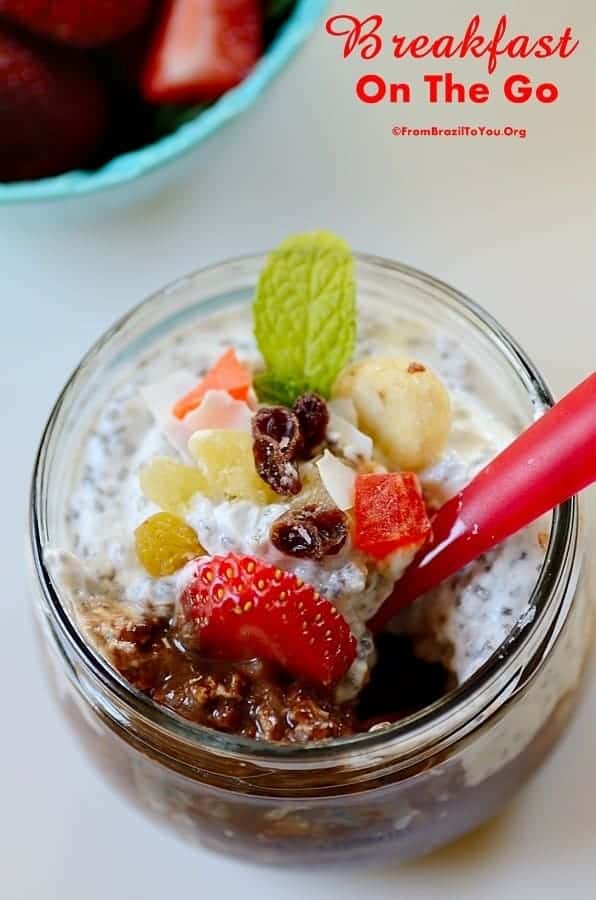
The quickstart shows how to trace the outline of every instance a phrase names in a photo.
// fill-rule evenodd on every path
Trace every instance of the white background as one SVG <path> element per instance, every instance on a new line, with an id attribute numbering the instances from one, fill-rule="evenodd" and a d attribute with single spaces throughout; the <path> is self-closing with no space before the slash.
<path id="1" fill-rule="evenodd" d="M 596 211 L 595 8 L 592 0 L 510 0 L 514 30 L 542 34 L 572 24 L 584 46 L 571 60 L 501 64 L 490 82 L 495 97 L 485 106 L 430 107 L 420 92 L 411 107 L 361 106 L 353 97 L 353 80 L 362 71 L 379 71 L 421 87 L 423 73 L 451 68 L 466 81 L 487 81 L 483 62 L 428 66 L 426 62 L 342 62 L 339 43 L 319 31 L 251 113 L 231 125 L 173 171 L 168 179 L 149 178 L 135 188 L 65 204 L 0 210 L 1 398 L 0 526 L 2 605 L 0 659 L 3 682 L 0 751 L 0 896 L 6 900 L 147 899 L 184 896 L 318 898 L 329 896 L 443 900 L 447 891 L 460 900 L 492 900 L 508 893 L 522 899 L 593 898 L 596 873 L 596 684 L 590 684 L 575 725 L 541 773 L 502 816 L 455 846 L 415 864 L 365 873 L 267 871 L 224 861 L 186 846 L 127 807 L 88 765 L 48 700 L 33 641 L 22 559 L 29 469 L 42 424 L 61 385 L 88 345 L 123 311 L 163 283 L 213 260 L 270 246 L 291 231 L 326 226 L 341 232 L 359 249 L 396 257 L 453 283 L 486 306 L 519 338 L 560 393 L 594 368 Z M 488 31 L 503 10 L 499 1 L 440 0 L 405 4 L 367 0 L 341 1 L 336 11 L 386 12 L 388 31 L 439 33 L 462 30 L 469 17 L 480 9 Z M 528 128 L 527 140 L 398 139 L 391 136 L 392 124 L 510 124 Z M 504 74 L 523 70 L 560 86 L 562 98 L 553 106 L 511 106 L 498 98 Z"/>

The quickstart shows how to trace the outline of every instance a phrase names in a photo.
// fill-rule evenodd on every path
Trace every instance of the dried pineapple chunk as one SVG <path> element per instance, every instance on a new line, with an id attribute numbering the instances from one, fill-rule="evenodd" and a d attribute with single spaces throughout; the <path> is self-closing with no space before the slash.
<path id="1" fill-rule="evenodd" d="M 165 511 L 173 513 L 182 513 L 195 493 L 205 493 L 206 483 L 205 478 L 199 470 L 182 464 L 168 457 L 155 457 L 140 471 L 140 480 L 141 488 L 145 497 L 155 503 Z"/>
<path id="2" fill-rule="evenodd" d="M 207 484 L 203 492 L 210 499 L 246 500 L 263 505 L 280 501 L 277 496 L 259 476 L 255 468 L 253 454 L 253 440 L 251 435 L 243 431 L 216 429 L 204 429 L 196 432 L 189 440 L 188 447 L 190 454 L 196 461 L 198 470 Z"/>
<path id="3" fill-rule="evenodd" d="M 333 397 L 350 397 L 356 408 L 359 427 L 371 436 L 392 469 L 421 470 L 439 458 L 447 442 L 451 425 L 451 406 L 448 392 L 437 376 L 427 367 L 409 360 L 395 357 L 372 357 L 348 366 L 340 375 L 333 389 Z"/>
<path id="4" fill-rule="evenodd" d="M 137 557 L 145 569 L 151 576 L 160 577 L 173 574 L 191 560 L 206 553 L 199 543 L 196 533 L 184 520 L 167 512 L 162 512 L 149 517 L 135 531 L 135 546 Z"/>

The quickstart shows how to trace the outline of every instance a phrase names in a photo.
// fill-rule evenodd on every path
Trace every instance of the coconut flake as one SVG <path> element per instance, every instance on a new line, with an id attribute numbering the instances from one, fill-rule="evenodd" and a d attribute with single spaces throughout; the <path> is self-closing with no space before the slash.
<path id="1" fill-rule="evenodd" d="M 330 410 L 327 432 L 328 440 L 339 447 L 346 458 L 356 461 L 360 459 L 371 460 L 373 451 L 373 442 L 370 436 L 363 433 L 345 418 L 334 411 Z"/>
<path id="2" fill-rule="evenodd" d="M 196 387 L 198 379 L 190 370 L 178 370 L 171 373 L 160 381 L 140 388 L 141 396 L 149 409 L 158 425 L 172 417 L 172 409 L 176 401 Z"/>
<path id="3" fill-rule="evenodd" d="M 327 492 L 336 505 L 343 510 L 348 510 L 354 506 L 354 491 L 356 472 L 351 468 L 347 466 L 326 449 L 323 456 L 316 464 L 323 484 Z"/>
<path id="4" fill-rule="evenodd" d="M 187 429 L 189 438 L 196 430 L 212 429 L 231 430 L 251 432 L 252 413 L 247 404 L 234 398 L 226 390 L 214 389 L 206 392 L 200 405 L 185 416 L 182 422 Z"/>
<path id="5" fill-rule="evenodd" d="M 217 428 L 227 430 L 238 430 L 250 432 L 252 414 L 247 404 L 232 397 L 225 390 L 208 390 L 197 408 L 192 410 L 181 420 L 174 416 L 172 411 L 176 402 L 196 387 L 198 382 L 197 376 L 187 370 L 178 370 L 156 383 L 141 387 L 140 391 L 143 399 L 161 431 L 169 442 L 185 460 L 189 459 L 187 447 L 189 438 L 198 430 Z"/>
<path id="6" fill-rule="evenodd" d="M 188 459 L 187 445 L 189 436 L 188 430 L 184 422 L 173 416 L 172 409 L 176 401 L 193 389 L 197 384 L 197 376 L 188 370 L 177 370 L 160 381 L 140 388 L 141 395 L 159 428 L 170 443 L 184 459 Z"/>

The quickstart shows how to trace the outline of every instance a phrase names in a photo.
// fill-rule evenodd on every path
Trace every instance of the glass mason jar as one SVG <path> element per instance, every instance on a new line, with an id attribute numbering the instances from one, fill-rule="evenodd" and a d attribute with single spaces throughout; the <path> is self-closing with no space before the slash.
<path id="1" fill-rule="evenodd" d="M 34 472 L 31 499 L 31 568 L 43 640 L 61 707 L 93 760 L 119 789 L 144 810 L 206 846 L 252 860 L 293 863 L 398 861 L 425 853 L 461 835 L 496 812 L 537 767 L 563 730 L 573 705 L 590 636 L 591 602 L 582 567 L 582 543 L 578 499 L 571 499 L 554 512 L 545 561 L 530 599 L 529 610 L 497 652 L 465 683 L 422 712 L 380 730 L 313 745 L 269 744 L 219 733 L 179 718 L 132 688 L 85 639 L 43 560 L 46 546 L 68 546 L 63 513 L 73 463 L 86 428 L 123 367 L 183 323 L 196 323 L 213 311 L 250 301 L 264 256 L 232 260 L 184 278 L 142 303 L 104 335 L 85 357 L 59 397 L 44 432 Z M 505 412 L 522 427 L 553 400 L 543 380 L 518 346 L 491 317 L 455 290 L 421 273 L 384 259 L 357 257 L 360 305 L 371 298 L 388 304 L 403 317 L 427 322 L 465 344 L 468 351 L 477 355 Z"/>

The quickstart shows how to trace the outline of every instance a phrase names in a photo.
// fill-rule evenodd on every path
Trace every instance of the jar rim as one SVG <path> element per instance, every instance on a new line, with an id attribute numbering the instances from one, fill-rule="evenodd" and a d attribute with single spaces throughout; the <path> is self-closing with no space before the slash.
<path id="1" fill-rule="evenodd" d="M 56 421 L 72 390 L 84 376 L 84 368 L 149 305 L 202 277 L 220 275 L 240 266 L 261 263 L 268 254 L 258 253 L 231 258 L 202 268 L 170 283 L 134 306 L 98 339 L 80 361 L 57 398 L 42 434 L 33 469 L 29 513 L 30 539 L 34 571 L 51 619 L 52 630 L 110 693 L 145 722 L 199 750 L 253 763 L 279 766 L 337 764 L 345 757 L 355 754 L 363 758 L 372 752 L 389 748 L 396 758 L 404 748 L 424 744 L 424 737 L 475 706 L 474 700 L 502 680 L 504 672 L 516 670 L 521 655 L 536 636 L 556 601 L 556 590 L 575 555 L 578 535 L 578 498 L 572 498 L 554 510 L 549 542 L 542 565 L 528 602 L 532 614 L 518 621 L 506 639 L 478 669 L 458 687 L 422 710 L 382 729 L 324 741 L 296 745 L 268 742 L 220 732 L 182 718 L 171 710 L 159 705 L 128 683 L 84 637 L 62 601 L 44 559 L 44 549 L 48 544 L 45 510 L 48 473 L 48 446 Z M 354 253 L 359 267 L 388 272 L 427 287 L 440 294 L 435 299 L 491 339 L 532 398 L 546 408 L 555 401 L 541 374 L 518 343 L 494 317 L 466 295 L 437 278 L 405 264 L 367 253 Z"/>

